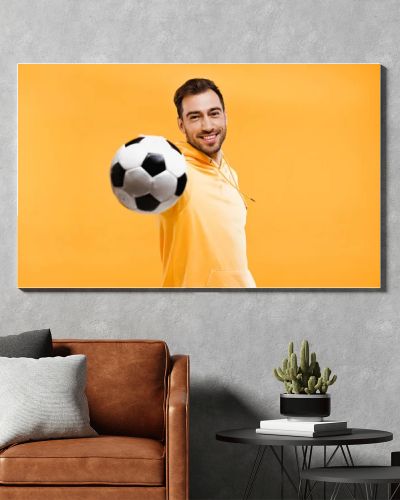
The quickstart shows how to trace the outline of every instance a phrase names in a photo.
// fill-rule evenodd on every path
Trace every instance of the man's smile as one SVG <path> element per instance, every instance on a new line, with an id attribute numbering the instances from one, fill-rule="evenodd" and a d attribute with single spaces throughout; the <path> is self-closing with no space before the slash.
<path id="1" fill-rule="evenodd" d="M 199 136 L 206 144 L 210 144 L 215 142 L 216 139 L 219 134 L 214 132 L 215 133 L 205 135 L 201 135 Z"/>

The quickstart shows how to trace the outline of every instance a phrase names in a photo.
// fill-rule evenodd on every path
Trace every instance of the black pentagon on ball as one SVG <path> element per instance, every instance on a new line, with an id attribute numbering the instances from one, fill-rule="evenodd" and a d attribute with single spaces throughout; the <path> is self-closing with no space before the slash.
<path id="1" fill-rule="evenodd" d="M 122 187 L 123 185 L 125 173 L 126 172 L 124 168 L 117 162 L 116 164 L 112 166 L 111 171 L 111 181 L 113 186 L 116 187 Z"/>
<path id="2" fill-rule="evenodd" d="M 125 146 L 126 147 L 131 146 L 129 145 L 140 143 L 144 138 L 144 136 L 140 136 L 142 137 L 138 137 L 126 143 Z"/>
<path id="3" fill-rule="evenodd" d="M 187 180 L 187 176 L 184 172 L 177 180 L 177 185 L 175 193 L 175 196 L 180 196 L 183 192 L 186 186 Z"/>
<path id="4" fill-rule="evenodd" d="M 179 153 L 182 154 L 179 148 L 174 144 L 168 140 L 167 139 L 168 144 Z"/>
<path id="5" fill-rule="evenodd" d="M 166 167 L 163 156 L 161 154 L 153 153 L 148 153 L 143 162 L 142 167 L 150 176 L 154 177 L 162 172 L 166 170 Z"/>
<path id="6" fill-rule="evenodd" d="M 138 209 L 144 211 L 148 211 L 150 212 L 156 209 L 160 203 L 159 201 L 150 194 L 148 194 L 143 196 L 135 198 L 136 205 Z"/>

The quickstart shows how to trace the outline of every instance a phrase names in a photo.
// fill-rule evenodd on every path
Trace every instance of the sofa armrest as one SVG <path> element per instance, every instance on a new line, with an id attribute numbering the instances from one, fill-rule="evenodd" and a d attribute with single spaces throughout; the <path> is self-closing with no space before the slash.
<path id="1" fill-rule="evenodd" d="M 189 500 L 189 373 L 189 357 L 185 355 L 176 355 L 171 357 L 172 363 L 172 367 L 168 382 L 168 393 L 166 413 L 167 422 L 166 427 L 166 478 L 168 497 L 169 500 Z"/>

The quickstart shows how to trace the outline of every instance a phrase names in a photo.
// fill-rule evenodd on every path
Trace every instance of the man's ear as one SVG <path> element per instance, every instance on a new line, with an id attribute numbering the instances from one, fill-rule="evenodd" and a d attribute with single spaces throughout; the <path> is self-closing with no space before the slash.
<path id="1" fill-rule="evenodd" d="M 183 121 L 178 115 L 177 120 L 178 126 L 181 132 L 184 133 L 185 133 L 183 125 Z"/>

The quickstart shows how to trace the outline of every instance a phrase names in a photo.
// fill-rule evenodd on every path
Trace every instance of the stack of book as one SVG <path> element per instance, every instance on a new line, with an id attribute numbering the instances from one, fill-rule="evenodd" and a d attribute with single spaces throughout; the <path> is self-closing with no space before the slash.
<path id="1" fill-rule="evenodd" d="M 347 421 L 336 421 L 328 420 L 319 422 L 281 419 L 276 420 L 265 420 L 260 422 L 260 428 L 255 429 L 257 433 L 264 434 L 282 435 L 308 437 L 319 437 L 351 434 L 352 430 L 347 427 Z"/>

